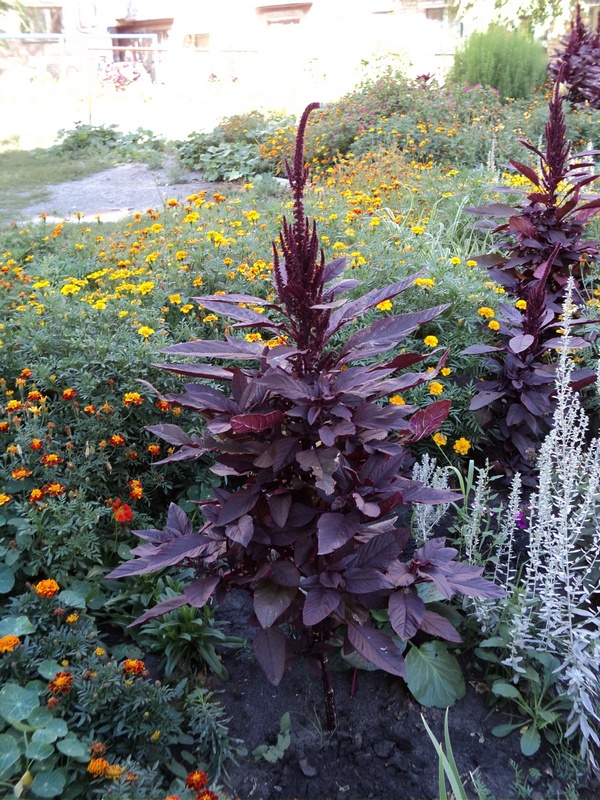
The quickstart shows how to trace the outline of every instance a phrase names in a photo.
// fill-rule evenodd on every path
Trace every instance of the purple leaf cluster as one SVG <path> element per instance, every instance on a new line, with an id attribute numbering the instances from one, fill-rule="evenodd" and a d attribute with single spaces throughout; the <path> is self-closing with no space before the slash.
<path id="1" fill-rule="evenodd" d="M 275 303 L 245 295 L 214 295 L 196 299 L 208 310 L 233 319 L 231 330 L 253 328 L 275 334 L 275 347 L 229 335 L 224 341 L 193 341 L 168 347 L 164 353 L 184 359 L 184 363 L 164 365 L 164 369 L 207 382 L 186 382 L 181 391 L 161 398 L 200 417 L 199 433 L 188 434 L 175 424 L 160 424 L 148 430 L 177 448 L 163 463 L 213 456 L 212 470 L 224 480 L 211 499 L 198 504 L 204 521 L 196 531 L 180 507 L 171 505 L 165 530 L 136 531 L 144 542 L 132 551 L 133 557 L 110 574 L 115 578 L 156 572 L 176 565 L 194 568 L 197 577 L 180 596 L 160 603 L 137 620 L 137 624 L 187 603 L 199 607 L 233 589 L 245 589 L 253 596 L 254 650 L 268 678 L 277 685 L 295 655 L 311 655 L 324 665 L 332 636 L 342 636 L 346 653 L 355 651 L 379 667 L 400 676 L 405 673 L 402 652 L 392 637 L 405 641 L 419 630 L 457 642 L 461 637 L 445 618 L 426 608 L 418 593 L 418 584 L 431 580 L 447 599 L 458 593 L 484 597 L 500 596 L 501 590 L 481 578 L 481 570 L 454 562 L 457 553 L 438 539 L 418 550 L 407 565 L 400 560 L 409 534 L 397 521 L 404 504 L 450 502 L 459 495 L 431 488 L 403 476 L 410 463 L 410 444 L 434 433 L 449 413 L 450 401 L 433 402 L 424 408 L 386 403 L 387 397 L 435 379 L 445 364 L 446 352 L 431 371 L 411 371 L 429 355 L 398 350 L 404 338 L 439 315 L 447 306 L 377 318 L 361 327 L 355 323 L 371 309 L 412 287 L 416 274 L 352 300 L 347 294 L 358 282 L 343 278 L 344 259 L 325 264 L 315 227 L 304 215 L 303 194 L 308 175 L 303 163 L 303 137 L 312 104 L 300 120 L 294 164 L 287 170 L 294 198 L 294 222 L 285 221 L 275 256 Z M 373 626 L 370 610 L 388 609 L 393 636 Z M 266 313 L 258 314 L 247 305 L 262 305 Z M 286 637 L 282 625 L 294 634 Z"/>
<path id="2" fill-rule="evenodd" d="M 561 39 L 556 55 L 549 65 L 549 71 L 554 81 L 561 80 L 566 89 L 568 100 L 572 107 L 590 107 L 600 109 L 600 19 L 599 17 L 595 32 L 583 22 L 581 7 L 578 2 L 576 9 L 575 19 L 571 21 L 570 33 Z"/>

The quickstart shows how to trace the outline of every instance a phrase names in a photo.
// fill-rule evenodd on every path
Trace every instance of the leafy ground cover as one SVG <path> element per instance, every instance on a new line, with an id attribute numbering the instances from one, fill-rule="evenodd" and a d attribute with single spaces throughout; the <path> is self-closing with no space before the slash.
<path id="1" fill-rule="evenodd" d="M 202 797 L 230 780 L 241 796 L 367 796 L 383 797 L 436 796 L 437 778 L 424 728 L 419 746 L 409 746 L 419 724 L 417 701 L 441 737 L 440 709 L 452 703 L 451 729 L 459 750 L 463 724 L 453 727 L 452 710 L 470 708 L 483 729 L 471 730 L 483 749 L 457 754 L 463 775 L 497 755 L 492 729 L 502 736 L 504 783 L 489 783 L 495 796 L 526 796 L 541 786 L 545 796 L 574 796 L 578 785 L 588 788 L 597 740 L 585 728 L 596 707 L 583 682 L 578 701 L 561 708 L 554 703 L 560 687 L 552 668 L 513 637 L 512 606 L 497 620 L 486 606 L 448 602 L 451 592 L 407 590 L 404 610 L 356 602 L 350 648 L 333 626 L 328 649 L 311 642 L 317 657 L 327 652 L 346 698 L 379 688 L 395 719 L 372 734 L 371 694 L 357 730 L 350 700 L 340 701 L 343 717 L 336 734 L 325 733 L 321 714 L 307 715 L 283 690 L 289 676 L 292 693 L 320 705 L 308 659 L 287 674 L 276 639 L 279 622 L 303 624 L 283 615 L 298 594 L 288 565 L 274 584 L 239 560 L 251 516 L 256 526 L 266 513 L 259 500 L 239 509 L 240 470 L 222 435 L 233 423 L 232 445 L 249 432 L 261 446 L 275 436 L 292 399 L 299 416 L 312 414 L 299 396 L 257 412 L 249 378 L 235 369 L 234 354 L 266 359 L 270 369 L 281 369 L 296 334 L 270 319 L 285 282 L 274 250 L 284 215 L 295 222 L 282 241 L 288 262 L 303 222 L 297 201 L 268 177 L 257 177 L 227 192 L 205 191 L 146 210 L 119 224 L 31 224 L 2 230 L 2 385 L 5 396 L 0 427 L 2 459 L 0 588 L 3 594 L 0 781 L 20 797 Z M 402 480 L 428 487 L 452 512 L 437 530 L 452 540 L 465 567 L 490 569 L 514 533 L 494 523 L 502 500 L 485 494 L 486 460 L 498 462 L 495 474 L 510 476 L 497 428 L 471 407 L 490 366 L 472 348 L 500 348 L 507 314 L 513 323 L 532 300 L 493 280 L 480 257 L 498 247 L 490 226 L 479 228 L 465 209 L 521 200 L 518 190 L 536 185 L 529 172 L 499 169 L 492 149 L 500 123 L 480 127 L 483 144 L 465 162 L 468 130 L 455 148 L 458 128 L 437 131 L 438 150 L 402 138 L 376 107 L 436 133 L 437 113 L 458 99 L 425 83 L 411 86 L 408 98 L 390 75 L 316 115 L 305 136 L 313 182 L 303 187 L 302 208 L 315 225 L 324 260 L 345 284 L 331 296 L 313 296 L 317 310 L 333 315 L 345 288 L 354 304 L 344 335 L 334 331 L 334 347 L 365 344 L 369 330 L 392 361 L 391 373 L 419 365 L 416 379 L 397 375 L 367 397 L 381 417 L 364 430 L 388 432 L 387 417 L 400 429 L 411 414 L 424 425 L 406 440 Z M 216 496 L 223 507 L 236 503 L 228 562 L 264 600 L 252 606 L 264 641 L 257 659 L 280 687 L 271 690 L 243 640 L 251 638 L 246 601 L 230 594 L 222 612 L 188 589 L 198 577 L 194 556 L 173 553 L 158 577 L 145 570 L 126 581 L 107 576 L 131 561 L 136 529 L 157 543 L 164 527 L 175 542 L 192 536 Z M 323 461 L 302 464 L 305 507 L 320 508 L 330 478 L 344 503 L 321 508 L 326 514 L 387 519 L 381 505 L 399 486 L 358 490 L 360 461 L 340 431 L 328 445 L 326 429 L 306 452 L 321 452 L 322 443 L 350 462 L 345 479 Z M 571 355 L 591 373 L 598 357 L 594 331 L 600 299 L 597 265 L 592 257 L 580 263 L 577 327 L 588 345 Z M 442 541 L 431 536 L 442 510 L 439 503 L 399 514 L 394 529 L 411 528 L 413 566 Z M 381 639 L 406 653 L 406 683 L 369 670 Z M 276 136 L 262 120 L 257 144 L 271 170 L 295 139 L 284 126 Z M 574 546 L 591 553 L 579 600 L 588 620 L 597 546 L 593 524 L 583 527 Z M 336 550 L 365 530 L 353 529 L 338 542 L 332 526 L 320 526 L 319 555 L 334 579 Z M 324 765 L 332 758 L 368 774 L 368 783 L 355 778 L 332 785 Z M 512 526 L 532 533 L 537 524 L 525 498 L 508 505 Z M 521 118 L 537 120 L 536 145 L 549 118 L 546 100 L 528 105 Z M 265 724 L 275 738 L 258 742 L 256 718 L 276 698 Z M 217 365 L 189 363 L 202 346 L 222 355 Z M 568 113 L 567 126 L 598 125 L 588 111 Z M 339 381 L 370 365 L 368 351 L 356 365 L 341 364 Z M 582 488 L 594 490 L 595 463 L 576 474 Z M 181 374 L 208 379 L 207 389 L 182 388 Z M 326 131 L 344 132 L 340 117 L 354 125 L 344 142 L 331 143 Z M 598 401 L 590 387 L 581 396 L 592 424 Z M 489 698 L 505 704 L 489 723 L 482 718 Z M 397 321 L 414 313 L 416 323 L 395 341 Z M 551 640 L 566 669 L 576 669 L 557 644 L 565 634 L 554 631 Z M 582 228 L 590 243 L 598 236 L 597 222 L 591 213 Z M 571 637 L 584 653 L 593 621 Z M 475 91 L 455 113 L 478 114 Z M 202 441 L 207 421 L 223 452 Z M 201 458 L 188 461 L 180 453 L 203 442 Z M 553 774 L 527 773 L 526 755 Z M 284 497 L 270 511 L 279 527 L 286 506 Z M 339 603 L 340 583 L 318 591 Z M 447 634 L 454 624 L 461 634 L 444 643 L 431 634 Z M 544 355 L 543 370 L 556 366 L 556 348 Z M 357 511 L 346 508 L 350 476 Z M 222 390 L 235 372 L 232 404 Z M 206 393 L 227 416 L 216 421 Z M 295 378 L 302 381 L 314 366 L 309 358 Z M 227 130 L 244 134 L 245 123 L 235 118 Z M 158 604 L 167 615 L 153 620 L 147 610 Z M 505 575 L 506 596 L 519 595 Z M 512 141 L 511 158 L 527 159 Z M 342 112 L 353 102 L 357 122 Z M 321 263 L 311 243 L 311 266 Z M 470 791 L 486 792 L 476 777 Z M 518 114 L 511 104 L 497 114 Z M 528 557 L 522 541 L 515 555 Z M 301 294 L 286 295 L 291 307 Z"/>

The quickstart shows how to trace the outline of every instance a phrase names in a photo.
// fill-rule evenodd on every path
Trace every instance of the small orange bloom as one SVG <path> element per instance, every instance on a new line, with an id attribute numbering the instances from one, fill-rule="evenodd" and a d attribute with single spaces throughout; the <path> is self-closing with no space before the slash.
<path id="1" fill-rule="evenodd" d="M 171 406 L 171 404 L 167 401 L 162 400 L 158 400 L 155 405 L 161 412 L 165 412 L 170 410 Z"/>
<path id="2" fill-rule="evenodd" d="M 27 396 L 27 400 L 35 403 L 40 402 L 43 398 L 43 397 L 42 393 L 37 390 L 33 390 L 29 392 Z"/>
<path id="3" fill-rule="evenodd" d="M 66 487 L 61 484 L 57 482 L 47 484 L 43 487 L 44 493 L 53 497 L 57 497 L 61 495 L 66 491 Z"/>
<path id="4" fill-rule="evenodd" d="M 17 636 L 10 634 L 0 637 L 0 653 L 12 652 L 20 645 L 20 640 Z"/>
<path id="5" fill-rule="evenodd" d="M 40 463 L 44 466 L 49 466 L 54 467 L 61 463 L 64 460 L 58 454 L 54 453 L 48 453 L 44 454 L 40 460 Z"/>
<path id="6" fill-rule="evenodd" d="M 49 681 L 48 688 L 52 694 L 66 694 L 72 689 L 74 681 L 73 675 L 69 672 L 58 672 L 53 680 Z"/>
<path id="7" fill-rule="evenodd" d="M 10 424 L 6 421 L 2 421 L 1 423 L 0 421 L 0 432 L 8 432 L 10 428 Z"/>
<path id="8" fill-rule="evenodd" d="M 20 374 L 22 378 L 28 379 L 32 377 L 32 371 L 28 368 L 24 368 L 21 372 Z"/>
<path id="9" fill-rule="evenodd" d="M 133 499 L 142 499 L 144 495 L 142 483 L 138 480 L 131 480 L 127 483 L 130 488 L 129 496 Z"/>
<path id="10" fill-rule="evenodd" d="M 39 597 L 46 598 L 46 599 L 54 597 L 60 590 L 59 584 L 54 579 L 46 579 L 39 582 L 34 588 Z"/>
<path id="11" fill-rule="evenodd" d="M 125 659 L 122 665 L 122 670 L 124 674 L 129 675 L 134 675 L 141 674 L 145 669 L 145 665 L 143 660 L 135 659 Z"/>
<path id="12" fill-rule="evenodd" d="M 77 391 L 72 388 L 68 388 L 63 391 L 62 395 L 62 399 L 67 401 L 69 400 L 73 400 L 77 395 Z"/>
<path id="13" fill-rule="evenodd" d="M 194 790 L 199 791 L 203 789 L 207 786 L 208 780 L 206 772 L 197 770 L 194 770 L 187 775 L 186 782 L 186 787 Z"/>
<path id="14" fill-rule="evenodd" d="M 104 758 L 95 758 L 90 761 L 88 765 L 87 770 L 92 776 L 97 778 L 104 776 L 105 772 L 110 766 L 109 762 Z"/>
<path id="15" fill-rule="evenodd" d="M 30 491 L 29 497 L 29 502 L 33 504 L 42 500 L 44 496 L 44 491 L 39 488 L 35 488 Z"/>
<path id="16" fill-rule="evenodd" d="M 134 517 L 134 513 L 130 506 L 119 499 L 117 499 L 112 505 L 114 520 L 122 524 L 125 524 L 131 521 Z"/>
<path id="17" fill-rule="evenodd" d="M 32 471 L 27 469 L 23 467 L 19 467 L 12 470 L 11 474 L 14 480 L 23 480 L 31 475 Z"/>
<path id="18" fill-rule="evenodd" d="M 143 402 L 143 397 L 137 392 L 129 392 L 124 394 L 123 401 L 124 405 L 128 406 L 135 405 L 141 405 Z"/>
<path id="19" fill-rule="evenodd" d="M 113 447 L 121 446 L 125 445 L 125 437 L 119 434 L 114 434 L 109 438 L 109 442 Z"/>
<path id="20" fill-rule="evenodd" d="M 96 412 L 96 408 L 93 404 L 89 404 L 84 407 L 84 412 L 89 414 L 93 414 Z"/>
<path id="21" fill-rule="evenodd" d="M 160 455 L 160 445 L 156 444 L 152 444 L 147 447 L 147 451 L 152 455 L 155 456 Z"/>
<path id="22" fill-rule="evenodd" d="M 29 446 L 32 451 L 34 451 L 41 450 L 43 446 L 43 441 L 39 439 L 35 438 L 30 442 Z"/>

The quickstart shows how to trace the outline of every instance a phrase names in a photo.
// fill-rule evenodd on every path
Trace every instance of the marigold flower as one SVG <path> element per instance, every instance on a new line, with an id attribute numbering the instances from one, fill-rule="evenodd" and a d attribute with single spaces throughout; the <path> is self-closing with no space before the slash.
<path id="1" fill-rule="evenodd" d="M 158 400 L 155 404 L 159 411 L 164 412 L 169 411 L 171 408 L 171 404 L 167 401 L 162 400 Z"/>
<path id="2" fill-rule="evenodd" d="M 111 780 L 118 780 L 122 776 L 125 771 L 125 767 L 122 767 L 118 765 L 110 765 L 105 769 L 104 776 L 105 778 Z"/>
<path id="3" fill-rule="evenodd" d="M 165 796 L 164 800 L 181 800 L 180 796 L 176 795 L 170 795 L 166 797 Z"/>
<path id="4" fill-rule="evenodd" d="M 8 494 L 4 493 L 0 493 L 0 507 L 6 505 L 7 505 L 11 502 L 12 498 L 12 496 Z"/>
<path id="5" fill-rule="evenodd" d="M 483 307 L 479 308 L 477 313 L 481 316 L 487 319 L 492 319 L 495 315 L 495 314 L 494 310 L 488 307 Z"/>
<path id="6" fill-rule="evenodd" d="M 145 665 L 143 660 L 135 659 L 125 659 L 122 665 L 122 672 L 126 675 L 137 675 L 142 673 L 145 669 Z"/>
<path id="7" fill-rule="evenodd" d="M 143 397 L 137 392 L 129 392 L 124 394 L 123 401 L 124 405 L 129 406 L 134 405 L 141 405 L 143 402 Z"/>
<path id="8" fill-rule="evenodd" d="M 37 390 L 33 390 L 28 393 L 27 398 L 28 401 L 34 402 L 36 403 L 41 401 L 44 397 L 41 392 Z"/>
<path id="9" fill-rule="evenodd" d="M 19 411 L 23 408 L 23 404 L 19 400 L 13 399 L 6 404 L 5 409 L 8 413 Z"/>
<path id="10" fill-rule="evenodd" d="M 69 672 L 58 672 L 53 680 L 48 683 L 48 689 L 53 694 L 66 694 L 72 689 L 74 681 L 73 675 Z"/>
<path id="11" fill-rule="evenodd" d="M 106 752 L 106 746 L 104 743 L 97 741 L 93 741 L 90 747 L 90 751 L 94 757 L 99 757 L 104 756 Z"/>
<path id="12" fill-rule="evenodd" d="M 154 456 L 160 455 L 160 445 L 156 444 L 152 444 L 147 446 L 147 452 Z"/>
<path id="13" fill-rule="evenodd" d="M 382 303 L 377 304 L 376 308 L 382 311 L 388 311 L 392 309 L 392 303 L 389 299 L 381 302 Z"/>
<path id="14" fill-rule="evenodd" d="M 37 583 L 34 588 L 38 596 L 44 598 L 53 598 L 60 590 L 59 584 L 53 579 L 45 579 Z"/>
<path id="15" fill-rule="evenodd" d="M 170 304 L 178 305 L 181 304 L 181 295 L 178 293 L 169 296 L 169 300 Z"/>
<path id="16" fill-rule="evenodd" d="M 500 328 L 500 323 L 496 320 L 491 320 L 488 324 L 488 328 L 489 328 L 494 331 L 498 331 Z"/>
<path id="17" fill-rule="evenodd" d="M 155 330 L 148 326 L 140 326 L 142 327 L 138 328 L 137 333 L 147 339 L 147 338 L 155 333 Z"/>
<path id="18" fill-rule="evenodd" d="M 109 443 L 114 447 L 126 445 L 125 444 L 126 441 L 124 436 L 119 434 L 113 434 L 109 439 Z"/>
<path id="19" fill-rule="evenodd" d="M 23 480 L 31 475 L 32 471 L 27 469 L 23 467 L 19 467 L 12 470 L 11 474 L 14 480 Z"/>
<path id="20" fill-rule="evenodd" d="M 90 415 L 95 413 L 96 411 L 96 407 L 92 404 L 88 404 L 90 405 L 86 405 L 83 409 L 84 412 L 90 414 Z"/>
<path id="21" fill-rule="evenodd" d="M 133 499 L 142 499 L 144 495 L 143 494 L 143 487 L 142 483 L 138 480 L 131 480 L 127 482 L 130 489 L 129 497 Z"/>
<path id="22" fill-rule="evenodd" d="M 432 288 L 435 284 L 435 280 L 428 278 L 417 278 L 414 282 L 415 286 L 420 286 L 426 288 Z"/>
<path id="23" fill-rule="evenodd" d="M 46 484 L 43 488 L 44 493 L 52 497 L 56 497 L 62 495 L 66 490 L 65 486 L 57 482 Z"/>
<path id="24" fill-rule="evenodd" d="M 454 443 L 453 448 L 458 454 L 462 455 L 466 455 L 471 448 L 471 443 L 466 438 L 462 437 Z"/>
<path id="25" fill-rule="evenodd" d="M 527 301 L 523 299 L 516 300 L 515 307 L 518 309 L 522 310 L 526 310 L 527 306 Z"/>
<path id="26" fill-rule="evenodd" d="M 451 258 L 450 259 L 450 264 L 454 265 L 458 265 L 461 263 L 461 259 L 459 257 L 455 256 Z"/>
<path id="27" fill-rule="evenodd" d="M 96 656 L 100 658 L 106 656 L 106 650 L 103 648 L 98 646 L 93 651 Z"/>
<path id="28" fill-rule="evenodd" d="M 406 404 L 405 400 L 400 396 L 402 395 L 395 395 L 391 397 L 390 396 L 389 401 L 390 403 L 396 405 L 404 405 Z"/>
<path id="29" fill-rule="evenodd" d="M 43 447 L 43 441 L 39 439 L 35 438 L 29 443 L 29 448 L 33 451 L 41 450 Z"/>
<path id="30" fill-rule="evenodd" d="M 424 337 L 424 344 L 429 347 L 436 347 L 438 344 L 438 338 L 432 335 L 431 335 Z"/>
<path id="31" fill-rule="evenodd" d="M 13 652 L 20 644 L 20 640 L 17 636 L 10 634 L 0 637 L 0 653 Z"/>
<path id="32" fill-rule="evenodd" d="M 195 800 L 218 800 L 218 795 L 211 790 L 205 789 L 207 790 L 202 791 L 196 795 Z"/>
<path id="33" fill-rule="evenodd" d="M 93 758 L 89 763 L 87 767 L 87 771 L 95 778 L 101 777 L 105 775 L 106 771 L 110 766 L 109 762 L 104 758 Z"/>
<path id="34" fill-rule="evenodd" d="M 8 432 L 10 428 L 10 423 L 6 421 L 2 421 L 1 423 L 0 421 L 0 432 L 5 433 L 3 432 Z"/>
<path id="35" fill-rule="evenodd" d="M 68 388 L 63 391 L 62 395 L 62 399 L 66 401 L 71 400 L 73 400 L 77 395 L 77 391 L 72 388 Z"/>
<path id="36" fill-rule="evenodd" d="M 248 333 L 245 337 L 246 341 L 251 342 L 258 342 L 262 341 L 262 335 L 259 333 Z"/>
<path id="37" fill-rule="evenodd" d="M 158 741 L 159 737 L 160 739 L 161 731 L 157 729 L 152 733 L 151 737 L 150 737 L 152 741 Z"/>
<path id="38" fill-rule="evenodd" d="M 32 373 L 31 369 L 27 368 L 25 368 L 20 372 L 21 377 L 27 379 L 31 378 L 33 373 Z"/>
<path id="39" fill-rule="evenodd" d="M 186 782 L 186 787 L 194 790 L 199 791 L 203 789 L 207 786 L 208 780 L 206 772 L 197 770 L 194 770 L 187 775 Z"/>
<path id="40" fill-rule="evenodd" d="M 425 230 L 424 226 L 419 225 L 415 225 L 410 228 L 410 229 L 412 233 L 416 235 L 420 235 L 424 233 L 426 231 Z"/>
<path id="41" fill-rule="evenodd" d="M 443 434 L 439 432 L 432 436 L 434 442 L 439 446 L 443 446 L 447 444 L 447 437 Z"/>
<path id="42" fill-rule="evenodd" d="M 434 395 L 438 395 L 442 394 L 444 386 L 441 383 L 436 381 L 432 381 L 429 385 L 429 390 L 430 394 Z"/>
<path id="43" fill-rule="evenodd" d="M 65 618 L 65 622 L 68 624 L 73 624 L 77 622 L 79 618 L 79 614 L 74 612 Z"/>
<path id="44" fill-rule="evenodd" d="M 114 520 L 122 524 L 125 524 L 131 521 L 134 517 L 134 513 L 130 506 L 119 499 L 117 499 L 112 505 Z"/>
<path id="45" fill-rule="evenodd" d="M 64 460 L 58 454 L 52 453 L 48 453 L 41 456 L 40 463 L 44 466 L 48 466 L 55 467 Z"/>
<path id="46" fill-rule="evenodd" d="M 30 491 L 29 497 L 29 502 L 33 504 L 42 500 L 44 496 L 44 491 L 39 488 L 35 488 Z"/>
<path id="47" fill-rule="evenodd" d="M 471 268 L 477 266 L 477 261 L 472 259 L 470 259 L 466 261 L 466 265 Z"/>

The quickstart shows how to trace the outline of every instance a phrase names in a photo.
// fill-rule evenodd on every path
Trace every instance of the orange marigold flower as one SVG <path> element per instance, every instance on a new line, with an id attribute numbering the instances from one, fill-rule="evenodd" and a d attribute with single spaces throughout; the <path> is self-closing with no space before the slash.
<path id="1" fill-rule="evenodd" d="M 122 775 L 125 771 L 125 767 L 122 767 L 118 765 L 109 765 L 106 769 L 104 773 L 104 778 L 111 780 L 118 780 Z"/>
<path id="2" fill-rule="evenodd" d="M 101 406 L 101 410 L 105 413 L 109 414 L 113 412 L 113 409 L 111 405 L 107 402 L 106 402 Z"/>
<path id="3" fill-rule="evenodd" d="M 160 445 L 157 444 L 147 445 L 147 452 L 154 456 L 160 455 Z"/>
<path id="4" fill-rule="evenodd" d="M 186 782 L 186 787 L 194 790 L 199 791 L 203 789 L 207 786 L 208 780 L 206 772 L 197 770 L 194 770 L 187 775 Z"/>
<path id="5" fill-rule="evenodd" d="M 23 467 L 19 467 L 11 471 L 13 479 L 18 480 L 23 480 L 32 474 L 32 471 L 27 469 Z"/>
<path id="6" fill-rule="evenodd" d="M 129 406 L 134 405 L 141 405 L 143 402 L 143 397 L 137 392 L 129 392 L 124 394 L 123 401 L 124 405 Z"/>
<path id="7" fill-rule="evenodd" d="M 131 521 L 134 517 L 134 513 L 130 506 L 118 499 L 112 504 L 114 520 L 122 524 L 125 524 Z"/>
<path id="8" fill-rule="evenodd" d="M 37 438 L 33 438 L 29 445 L 30 449 L 34 451 L 41 450 L 43 446 L 43 441 Z"/>
<path id="9" fill-rule="evenodd" d="M 96 408 L 93 404 L 89 404 L 84 407 L 84 412 L 89 414 L 93 414 L 96 412 Z"/>
<path id="10" fill-rule="evenodd" d="M 0 421 L 0 432 L 8 432 L 10 428 L 10 424 L 6 421 L 2 421 L 1 423 Z"/>
<path id="11" fill-rule="evenodd" d="M 20 410 L 23 408 L 23 404 L 19 400 L 13 399 L 6 404 L 5 410 L 9 413 L 15 412 Z"/>
<path id="12" fill-rule="evenodd" d="M 117 446 L 124 446 L 126 441 L 124 436 L 119 434 L 114 434 L 109 438 L 109 442 L 112 446 L 116 447 Z"/>
<path id="13" fill-rule="evenodd" d="M 99 757 L 104 756 L 106 752 L 106 746 L 104 743 L 97 741 L 93 741 L 90 747 L 90 751 L 94 757 Z"/>
<path id="14" fill-rule="evenodd" d="M 37 583 L 34 588 L 38 596 L 44 598 L 53 598 L 60 590 L 59 584 L 53 579 L 45 579 Z"/>
<path id="15" fill-rule="evenodd" d="M 48 466 L 55 467 L 64 460 L 58 454 L 54 453 L 48 453 L 44 454 L 40 460 L 40 463 L 44 466 Z"/>
<path id="16" fill-rule="evenodd" d="M 165 796 L 164 800 L 181 800 L 180 796 L 176 795 L 170 795 L 166 797 Z"/>
<path id="17" fill-rule="evenodd" d="M 162 412 L 170 411 L 171 405 L 168 401 L 162 400 L 158 400 L 155 405 Z"/>
<path id="18" fill-rule="evenodd" d="M 104 776 L 107 770 L 110 766 L 109 762 L 104 758 L 93 758 L 89 763 L 87 767 L 87 771 L 94 777 L 98 778 Z"/>
<path id="19" fill-rule="evenodd" d="M 195 800 L 218 800 L 218 795 L 211 790 L 206 789 L 197 794 Z"/>
<path id="20" fill-rule="evenodd" d="M 30 491 L 29 497 L 29 502 L 34 503 L 38 502 L 43 499 L 44 495 L 44 491 L 39 488 L 35 488 Z"/>
<path id="21" fill-rule="evenodd" d="M 143 660 L 135 659 L 125 659 L 122 665 L 122 670 L 124 674 L 129 675 L 134 675 L 141 674 L 145 669 L 145 665 Z"/>
<path id="22" fill-rule="evenodd" d="M 139 780 L 139 774 L 132 771 L 130 771 L 126 773 L 124 780 L 131 783 Z"/>
<path id="23" fill-rule="evenodd" d="M 20 645 L 20 640 L 17 636 L 10 634 L 0 637 L 0 653 L 12 652 Z"/>
<path id="24" fill-rule="evenodd" d="M 31 369 L 27 368 L 25 368 L 20 372 L 21 377 L 27 379 L 31 378 L 33 373 L 32 373 Z"/>
<path id="25" fill-rule="evenodd" d="M 66 694 L 72 689 L 74 681 L 73 675 L 69 672 L 58 672 L 53 680 L 48 683 L 48 689 L 53 694 Z"/>
<path id="26" fill-rule="evenodd" d="M 65 486 L 57 482 L 46 484 L 43 488 L 45 494 L 55 497 L 62 495 L 66 490 Z"/>
<path id="27" fill-rule="evenodd" d="M 7 505 L 11 502 L 12 496 L 3 492 L 1 493 L 0 494 L 0 507 L 6 505 Z"/>
<path id="28" fill-rule="evenodd" d="M 28 393 L 27 398 L 27 400 L 33 402 L 40 402 L 43 398 L 43 397 L 42 393 L 37 390 L 32 390 Z"/>
<path id="29" fill-rule="evenodd" d="M 129 497 L 133 499 L 142 499 L 144 495 L 143 490 L 143 486 L 139 480 L 131 480 L 127 483 L 130 488 Z"/>
<path id="30" fill-rule="evenodd" d="M 67 401 L 69 400 L 73 400 L 77 395 L 77 391 L 72 388 L 68 388 L 63 391 L 62 395 L 62 399 Z"/>

